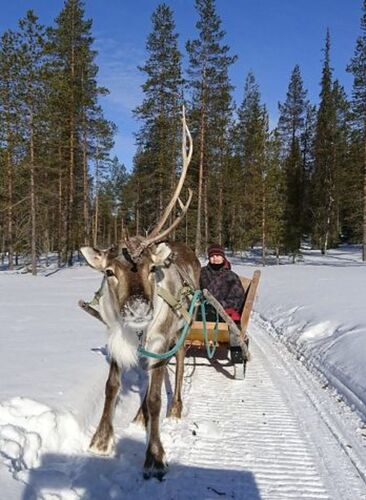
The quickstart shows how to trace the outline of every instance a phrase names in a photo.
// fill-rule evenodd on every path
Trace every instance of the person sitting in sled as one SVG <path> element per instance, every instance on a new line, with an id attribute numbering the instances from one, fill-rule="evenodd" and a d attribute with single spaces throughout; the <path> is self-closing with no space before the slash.
<path id="1" fill-rule="evenodd" d="M 200 280 L 200 289 L 206 289 L 217 299 L 234 322 L 240 325 L 240 320 L 245 298 L 245 292 L 239 276 L 231 270 L 231 266 L 225 255 L 223 247 L 217 244 L 213 244 L 208 249 L 208 257 L 209 261 L 207 265 L 201 269 Z M 212 316 L 212 312 L 207 310 L 207 320 L 216 320 Z"/>

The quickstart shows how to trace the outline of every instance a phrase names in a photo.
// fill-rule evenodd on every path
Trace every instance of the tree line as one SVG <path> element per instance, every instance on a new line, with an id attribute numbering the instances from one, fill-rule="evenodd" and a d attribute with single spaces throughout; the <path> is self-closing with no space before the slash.
<path id="1" fill-rule="evenodd" d="M 172 237 L 186 241 L 201 254 L 213 240 L 237 251 L 256 246 L 261 248 L 264 264 L 269 253 L 286 253 L 296 258 L 305 239 L 323 252 L 343 241 L 362 243 L 364 261 L 366 253 L 366 0 L 362 3 L 361 32 L 347 70 L 354 75 L 353 93 L 349 98 L 339 81 L 334 78 L 331 63 L 331 34 L 325 33 L 319 104 L 310 103 L 303 83 L 300 66 L 296 65 L 290 75 L 286 98 L 279 106 L 279 119 L 276 127 L 270 131 L 268 113 L 253 72 L 246 75 L 241 103 L 234 103 L 228 69 L 238 60 L 225 42 L 225 34 L 214 0 L 194 0 L 197 13 L 196 37 L 186 42 L 184 55 L 181 51 L 172 9 L 162 2 L 152 13 L 152 29 L 146 40 L 146 62 L 139 68 L 144 75 L 143 100 L 133 112 L 140 125 L 136 138 L 136 150 L 131 171 L 110 155 L 116 126 L 105 118 L 99 99 L 109 91 L 98 84 L 91 20 L 85 19 L 83 0 L 66 0 L 63 8 L 51 27 L 42 26 L 33 11 L 28 11 L 16 31 L 6 30 L 0 38 L 0 251 L 4 262 L 11 270 L 20 255 L 27 255 L 34 275 L 40 254 L 57 254 L 59 265 L 71 264 L 80 245 L 108 246 L 119 241 L 124 233 L 146 235 L 157 221 L 174 190 L 181 169 L 181 108 L 185 104 L 194 144 L 194 154 L 186 182 L 195 194 L 184 223 Z M 185 54 L 187 67 L 182 67 Z"/>

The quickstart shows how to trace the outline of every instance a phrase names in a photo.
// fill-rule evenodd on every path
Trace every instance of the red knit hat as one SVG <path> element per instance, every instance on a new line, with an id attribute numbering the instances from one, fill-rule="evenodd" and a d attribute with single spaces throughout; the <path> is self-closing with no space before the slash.
<path id="1" fill-rule="evenodd" d="M 208 256 L 209 258 L 214 255 L 219 255 L 225 258 L 225 255 L 224 248 L 218 244 L 212 244 L 208 249 Z"/>

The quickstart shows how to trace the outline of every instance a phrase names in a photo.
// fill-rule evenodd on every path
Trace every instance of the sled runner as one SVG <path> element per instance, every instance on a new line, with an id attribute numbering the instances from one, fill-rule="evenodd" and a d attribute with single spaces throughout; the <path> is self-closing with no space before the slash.
<path id="1" fill-rule="evenodd" d="M 241 317 L 240 326 L 240 332 L 231 330 L 227 322 L 221 319 L 218 321 L 206 321 L 202 318 L 193 322 L 184 344 L 188 347 L 192 346 L 202 348 L 205 342 L 204 330 L 207 332 L 206 340 L 214 347 L 230 352 L 230 357 L 235 369 L 235 378 L 239 379 L 243 379 L 245 375 L 246 363 L 249 359 L 249 353 L 248 348 L 249 338 L 247 333 L 250 317 L 257 291 L 261 272 L 256 270 L 251 278 L 240 276 L 241 281 L 246 292 L 244 305 Z"/>

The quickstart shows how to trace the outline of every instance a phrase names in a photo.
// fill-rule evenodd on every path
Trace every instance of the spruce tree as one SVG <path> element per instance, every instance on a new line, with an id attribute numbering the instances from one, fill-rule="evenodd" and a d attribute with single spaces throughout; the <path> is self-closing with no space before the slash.
<path id="1" fill-rule="evenodd" d="M 353 90 L 352 97 L 353 117 L 355 128 L 359 131 L 363 146 L 362 150 L 363 166 L 363 178 L 362 182 L 363 186 L 363 211 L 362 234 L 362 260 L 366 262 L 366 0 L 364 0 L 363 4 L 361 22 L 361 33 L 357 40 L 354 55 L 347 69 L 349 72 L 353 73 Z"/>
<path id="2" fill-rule="evenodd" d="M 303 234 L 307 236 L 311 233 L 312 224 L 311 203 L 311 180 L 314 169 L 314 145 L 317 110 L 315 105 L 308 103 L 306 106 L 303 132 L 301 137 L 302 157 L 302 171 L 303 175 L 302 194 L 302 206 L 301 210 L 302 216 L 302 222 Z"/>
<path id="3" fill-rule="evenodd" d="M 255 245 L 262 241 L 263 233 L 262 234 L 263 211 L 262 201 L 258 204 L 258 199 L 263 200 L 263 178 L 265 165 L 266 145 L 266 141 L 268 125 L 268 119 L 266 110 L 264 106 L 261 102 L 260 92 L 253 73 L 249 73 L 246 79 L 244 93 L 244 98 L 242 103 L 238 110 L 238 140 L 237 153 L 240 159 L 242 175 L 242 200 L 240 211 L 241 245 L 245 247 Z"/>
<path id="4" fill-rule="evenodd" d="M 282 143 L 278 130 L 274 129 L 271 133 L 268 134 L 266 145 L 266 155 L 264 183 L 265 189 L 265 206 L 266 210 L 265 219 L 265 239 L 267 247 L 275 251 L 277 263 L 279 263 L 280 252 L 284 244 L 284 235 L 286 228 L 284 214 L 287 200 L 286 179 L 283 167 L 281 153 Z M 264 256 L 263 260 L 265 264 L 265 252 L 263 252 Z"/>
<path id="5" fill-rule="evenodd" d="M 314 173 L 312 179 L 312 196 L 313 228 L 312 234 L 313 238 L 313 244 L 319 248 L 323 254 L 327 252 L 328 247 L 336 242 L 336 236 L 335 232 L 336 222 L 335 202 L 336 162 L 335 148 L 336 122 L 336 111 L 334 99 L 332 76 L 332 69 L 330 65 L 330 37 L 328 29 L 326 37 L 321 85 L 320 102 L 317 118 L 316 131 L 314 149 Z"/>
<path id="6" fill-rule="evenodd" d="M 307 93 L 304 89 L 299 65 L 296 65 L 293 70 L 291 75 L 285 102 L 283 104 L 279 104 L 280 117 L 279 118 L 278 130 L 284 146 L 288 152 L 296 138 L 300 137 L 304 127 L 304 121 L 307 102 Z"/>
<path id="7" fill-rule="evenodd" d="M 338 240 L 344 232 L 345 225 L 343 219 L 344 219 L 343 206 L 347 204 L 350 192 L 347 187 L 351 181 L 350 177 L 354 177 L 354 171 L 355 167 L 349 162 L 349 153 L 351 132 L 350 123 L 350 107 L 345 90 L 336 79 L 333 85 L 333 96 L 336 114 L 335 137 L 334 136 L 335 143 L 334 147 L 335 155 L 335 212 L 334 239 Z M 354 209 L 358 211 L 359 197 L 356 192 L 360 193 L 360 189 L 361 183 L 351 192 L 355 195 L 351 197 L 354 202 Z"/>
<path id="8" fill-rule="evenodd" d="M 279 118 L 278 129 L 282 142 L 284 169 L 286 173 L 286 202 L 285 215 L 286 227 L 284 231 L 284 242 L 285 250 L 293 255 L 294 258 L 299 251 L 304 227 L 304 206 L 303 202 L 306 174 L 305 169 L 302 140 L 304 132 L 304 126 L 308 102 L 306 98 L 307 93 L 304 89 L 299 66 L 296 65 L 291 75 L 285 103 L 279 105 L 280 116 Z"/>

